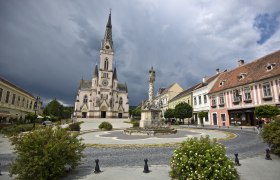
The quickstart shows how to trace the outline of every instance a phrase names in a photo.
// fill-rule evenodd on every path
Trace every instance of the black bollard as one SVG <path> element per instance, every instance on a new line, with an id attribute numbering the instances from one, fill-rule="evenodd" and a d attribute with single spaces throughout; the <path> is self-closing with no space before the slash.
<path id="1" fill-rule="evenodd" d="M 234 154 L 235 156 L 235 165 L 240 166 L 241 166 L 240 162 L 239 164 L 238 153 Z"/>
<path id="2" fill-rule="evenodd" d="M 241 125 L 241 129 L 242 131 L 242 127 Z"/>
<path id="3" fill-rule="evenodd" d="M 268 147 L 266 150 L 266 158 L 264 159 L 268 160 L 272 160 L 270 156 L 270 149 Z"/>
<path id="4" fill-rule="evenodd" d="M 99 165 L 99 159 L 97 159 L 95 160 L 96 164 L 94 173 L 100 173 L 101 171 Z"/>
<path id="5" fill-rule="evenodd" d="M 229 125 L 228 128 L 229 130 Z"/>
<path id="6" fill-rule="evenodd" d="M 148 161 L 148 159 L 144 159 L 145 164 L 144 167 L 144 171 L 142 172 L 146 173 L 149 173 L 150 171 L 147 163 Z"/>
<path id="7" fill-rule="evenodd" d="M 1 170 L 1 162 L 0 165 L 0 177 L 2 175 Z"/>

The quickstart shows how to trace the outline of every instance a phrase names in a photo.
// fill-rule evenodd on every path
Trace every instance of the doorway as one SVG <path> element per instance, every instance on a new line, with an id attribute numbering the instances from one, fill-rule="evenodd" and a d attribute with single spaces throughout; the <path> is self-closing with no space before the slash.
<path id="1" fill-rule="evenodd" d="M 213 124 L 216 125 L 217 125 L 217 114 L 215 112 L 213 115 Z"/>
<path id="2" fill-rule="evenodd" d="M 106 111 L 101 111 L 101 118 L 106 118 Z"/>
<path id="3" fill-rule="evenodd" d="M 118 113 L 118 118 L 122 118 L 122 113 Z"/>
<path id="4" fill-rule="evenodd" d="M 87 116 L 87 112 L 82 112 L 82 118 L 86 118 Z"/>

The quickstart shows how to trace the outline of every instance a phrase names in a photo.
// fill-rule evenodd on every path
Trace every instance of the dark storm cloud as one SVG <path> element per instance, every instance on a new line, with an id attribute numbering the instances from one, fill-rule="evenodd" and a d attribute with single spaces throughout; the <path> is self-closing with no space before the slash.
<path id="1" fill-rule="evenodd" d="M 273 31 L 269 31 L 263 43 L 258 44 L 257 41 L 263 36 L 262 32 L 256 31 L 253 26 L 256 21 L 256 17 L 261 14 L 272 14 L 279 11 L 279 4 L 278 0 L 266 1 L 209 1 L 205 0 L 199 1 L 191 1 L 177 0 L 173 1 L 147 0 L 137 0 L 133 1 L 123 0 L 116 1 L 112 0 L 99 1 L 95 0 L 71 1 L 67 0 L 57 1 L 42 0 L 44 1 L 27 0 L 23 1 L 10 0 L 0 2 L 0 75 L 36 95 L 40 95 L 45 101 L 56 98 L 67 104 L 73 105 L 80 79 L 91 79 L 95 64 L 99 62 L 99 52 L 100 44 L 104 34 L 110 8 L 112 8 L 112 14 L 113 36 L 115 52 L 114 60 L 117 67 L 119 81 L 128 84 L 130 105 L 137 105 L 147 97 L 148 79 L 148 71 L 152 65 L 156 71 L 156 78 L 155 91 L 160 87 L 166 87 L 177 81 L 184 89 L 202 81 L 202 77 L 214 75 L 216 68 L 225 69 L 231 69 L 237 66 L 237 59 L 244 59 L 250 61 L 280 48 L 279 35 L 280 37 L 279 26 L 274 26 Z M 279 15 L 273 19 L 279 23 Z M 266 19 L 262 18 L 260 22 L 267 23 Z"/>

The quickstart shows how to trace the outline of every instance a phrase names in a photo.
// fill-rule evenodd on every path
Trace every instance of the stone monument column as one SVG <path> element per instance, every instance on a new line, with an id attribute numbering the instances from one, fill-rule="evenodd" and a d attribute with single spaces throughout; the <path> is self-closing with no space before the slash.
<path id="1" fill-rule="evenodd" d="M 149 72 L 149 84 L 148 93 L 149 99 L 148 99 L 150 103 L 151 104 L 152 104 L 153 98 L 154 85 L 155 79 L 155 70 L 154 72 L 153 68 L 152 66 Z"/>

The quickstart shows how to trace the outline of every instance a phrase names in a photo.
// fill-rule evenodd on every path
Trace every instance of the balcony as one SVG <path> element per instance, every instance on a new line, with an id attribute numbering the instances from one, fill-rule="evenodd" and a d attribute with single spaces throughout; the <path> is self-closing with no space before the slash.
<path id="1" fill-rule="evenodd" d="M 244 99 L 244 102 L 247 103 L 251 103 L 252 101 L 252 99 Z"/>
<path id="2" fill-rule="evenodd" d="M 216 108 L 217 105 L 215 104 L 211 104 L 212 109 L 213 108 Z"/>
<path id="3" fill-rule="evenodd" d="M 265 96 L 261 98 L 265 101 L 271 101 L 272 100 L 272 96 Z"/>
<path id="4" fill-rule="evenodd" d="M 225 103 L 224 105 L 224 102 L 220 102 L 222 103 L 219 103 L 219 107 L 224 107 Z"/>
<path id="5" fill-rule="evenodd" d="M 241 97 L 237 96 L 233 98 L 233 104 L 239 104 L 241 100 Z"/>

